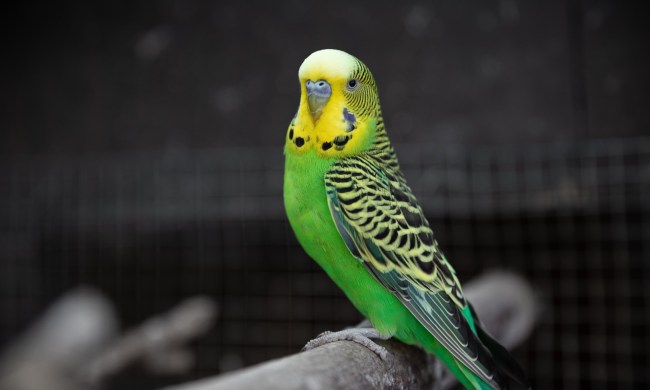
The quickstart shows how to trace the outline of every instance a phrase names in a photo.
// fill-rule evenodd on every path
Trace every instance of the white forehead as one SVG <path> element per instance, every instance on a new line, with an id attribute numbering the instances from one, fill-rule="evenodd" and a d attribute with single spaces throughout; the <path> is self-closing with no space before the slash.
<path id="1" fill-rule="evenodd" d="M 346 78 L 350 76 L 354 69 L 357 63 L 356 58 L 349 54 L 343 51 L 332 49 L 325 49 L 314 52 L 304 60 L 299 70 L 299 78 L 303 79 L 308 78 Z"/>

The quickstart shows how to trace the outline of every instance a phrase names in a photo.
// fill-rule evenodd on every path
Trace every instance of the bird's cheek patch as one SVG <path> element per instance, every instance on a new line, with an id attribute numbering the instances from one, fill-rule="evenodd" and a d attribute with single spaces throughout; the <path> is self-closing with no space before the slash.
<path id="1" fill-rule="evenodd" d="M 333 148 L 337 151 L 342 151 L 345 147 L 350 139 L 352 139 L 352 134 L 344 134 L 336 136 L 329 141 L 325 141 L 320 144 L 322 151 L 327 151 Z M 343 118 L 342 120 L 344 124 L 343 129 L 346 133 L 350 133 L 357 128 L 356 116 L 345 107 L 344 107 L 342 112 L 343 114 Z M 317 138 L 317 142 L 319 141 Z"/>
<path id="2" fill-rule="evenodd" d="M 343 122 L 345 122 L 345 130 L 346 132 L 350 132 L 356 129 L 356 118 L 354 114 L 350 112 L 347 108 L 343 108 Z"/>

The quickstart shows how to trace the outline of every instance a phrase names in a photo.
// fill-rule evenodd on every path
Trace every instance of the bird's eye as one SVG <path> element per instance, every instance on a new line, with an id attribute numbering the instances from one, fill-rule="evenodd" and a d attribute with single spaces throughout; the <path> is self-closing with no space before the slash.
<path id="1" fill-rule="evenodd" d="M 347 88 L 349 91 L 353 91 L 358 87 L 359 83 L 357 79 L 350 79 L 347 83 Z"/>

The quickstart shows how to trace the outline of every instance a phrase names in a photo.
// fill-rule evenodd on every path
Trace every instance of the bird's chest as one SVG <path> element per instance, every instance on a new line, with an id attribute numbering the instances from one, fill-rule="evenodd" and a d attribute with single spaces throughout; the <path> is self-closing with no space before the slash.
<path id="1" fill-rule="evenodd" d="M 287 169 L 285 173 L 284 194 L 285 209 L 290 223 L 299 241 L 308 254 L 321 264 L 326 258 L 332 255 L 336 242 L 340 239 L 330 214 L 323 177 L 314 173 L 298 169 Z"/>
<path id="2" fill-rule="evenodd" d="M 315 174 L 293 166 L 293 161 L 287 161 L 284 183 L 284 198 L 287 215 L 296 237 L 308 255 L 318 263 L 328 275 L 344 292 L 357 309 L 365 316 L 371 320 L 377 329 L 386 334 L 394 334 L 397 327 L 394 313 L 405 310 L 396 298 L 379 284 L 365 267 L 364 263 L 353 256 L 350 252 L 338 231 L 330 212 L 324 181 L 324 174 Z"/>
<path id="3" fill-rule="evenodd" d="M 324 179 L 325 174 L 331 164 L 323 164 L 323 161 L 310 159 L 308 154 L 297 156 L 287 154 L 286 158 L 284 184 L 284 198 L 286 213 L 295 234 L 305 251 L 338 283 L 345 283 L 350 277 L 351 267 L 360 269 L 364 271 L 361 262 L 351 255 L 341 237 L 332 218 L 328 203 Z"/>

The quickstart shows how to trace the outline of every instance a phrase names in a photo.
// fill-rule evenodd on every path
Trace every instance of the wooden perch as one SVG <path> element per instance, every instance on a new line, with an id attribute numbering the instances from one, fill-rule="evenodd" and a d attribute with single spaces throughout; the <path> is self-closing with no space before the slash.
<path id="1" fill-rule="evenodd" d="M 168 388 L 166 390 L 228 390 L 251 389 L 281 390 L 304 389 L 314 390 L 343 388 L 348 389 L 416 389 L 420 388 L 449 389 L 455 384 L 455 378 L 435 359 L 418 348 L 407 346 L 395 340 L 385 342 L 377 341 L 388 349 L 391 355 L 387 361 L 382 361 L 374 353 L 357 343 L 346 341 L 335 342 L 312 350 L 268 362 L 221 376 Z M 528 336 L 534 324 L 537 312 L 536 301 L 531 287 L 520 278 L 511 273 L 491 273 L 465 285 L 465 294 L 474 305 L 479 315 L 489 331 L 509 349 L 518 345 Z"/>

